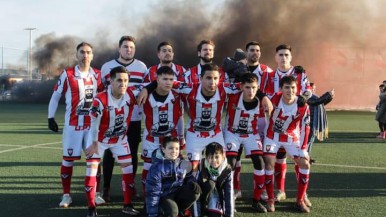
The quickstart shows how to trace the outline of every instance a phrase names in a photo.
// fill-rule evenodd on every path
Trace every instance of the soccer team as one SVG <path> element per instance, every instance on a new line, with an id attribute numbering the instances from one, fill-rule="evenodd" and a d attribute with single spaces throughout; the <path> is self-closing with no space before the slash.
<path id="1" fill-rule="evenodd" d="M 138 148 L 142 139 L 141 157 L 144 163 L 141 179 L 143 184 L 143 196 L 146 200 L 144 212 L 149 216 L 234 216 L 234 199 L 241 196 L 240 185 L 240 155 L 244 148 L 246 158 L 251 158 L 253 165 L 253 196 L 252 207 L 259 212 L 275 212 L 275 202 L 286 199 L 285 189 L 286 153 L 294 159 L 298 190 L 295 207 L 301 212 L 309 213 L 311 204 L 306 195 L 310 173 L 310 159 L 307 151 L 310 131 L 310 112 L 306 101 L 312 94 L 306 73 L 302 67 L 291 66 L 291 47 L 287 45 L 277 45 L 275 57 L 278 69 L 274 70 L 259 62 L 261 54 L 259 43 L 254 41 L 247 43 L 244 52 L 238 48 L 233 58 L 228 58 L 235 67 L 226 71 L 212 63 L 215 46 L 212 40 L 202 40 L 196 48 L 200 62 L 188 70 L 173 62 L 173 46 L 167 42 L 161 42 L 157 48 L 157 53 L 160 63 L 147 69 L 146 65 L 135 58 L 135 38 L 124 35 L 119 41 L 118 47 L 119 57 L 105 63 L 100 71 L 91 67 L 93 48 L 91 44 L 83 42 L 76 47 L 78 64 L 74 67 L 65 69 L 59 77 L 49 104 L 48 113 L 49 130 L 60 131 L 54 118 L 60 98 L 64 94 L 66 103 L 65 121 L 63 129 L 63 156 L 61 168 L 63 195 L 59 207 L 68 207 L 72 202 L 70 190 L 74 160 L 79 160 L 84 149 L 87 166 L 84 185 L 89 208 L 87 216 L 97 216 L 96 207 L 110 201 L 110 185 L 114 163 L 118 162 L 121 168 L 124 203 L 123 212 L 131 216 L 142 215 L 132 204 L 132 197 L 137 194 L 134 181 L 138 166 Z M 99 193 L 101 173 L 100 161 L 103 157 L 103 194 Z M 184 126 L 184 112 L 188 117 L 188 123 Z M 274 181 L 278 191 L 274 194 Z M 141 119 L 144 127 L 141 134 Z M 184 156 L 189 160 L 188 167 Z M 221 123 L 225 114 L 225 123 Z"/>

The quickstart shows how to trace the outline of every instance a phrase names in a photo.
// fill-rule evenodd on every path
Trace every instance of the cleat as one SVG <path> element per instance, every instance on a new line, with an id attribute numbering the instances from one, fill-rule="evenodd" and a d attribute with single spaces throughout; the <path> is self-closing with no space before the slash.
<path id="1" fill-rule="evenodd" d="M 274 206 L 275 201 L 272 199 L 268 200 L 267 201 L 267 205 L 266 206 L 267 212 L 275 212 L 275 204 Z"/>
<path id="2" fill-rule="evenodd" d="M 140 212 L 138 210 L 134 209 L 134 208 L 132 204 L 127 204 L 129 205 L 124 205 L 124 207 L 122 211 L 122 212 L 131 216 L 139 216 L 140 214 Z"/>
<path id="3" fill-rule="evenodd" d="M 111 202 L 110 194 L 109 193 L 109 189 L 105 188 L 103 191 L 103 193 L 102 198 L 103 198 L 105 202 Z"/>
<path id="4" fill-rule="evenodd" d="M 87 217 L 96 217 L 97 215 L 96 208 L 94 207 L 90 207 L 89 206 L 88 211 Z"/>
<path id="5" fill-rule="evenodd" d="M 255 200 L 253 200 L 252 204 L 252 208 L 258 212 L 261 213 L 267 213 L 267 208 L 262 205 L 259 201 Z"/>
<path id="6" fill-rule="evenodd" d="M 295 203 L 295 208 L 299 211 L 303 213 L 310 213 L 310 208 L 306 205 L 304 201 L 299 201 Z"/>
<path id="7" fill-rule="evenodd" d="M 307 207 L 312 207 L 312 204 L 308 198 L 308 196 L 309 195 L 305 194 L 304 199 L 304 203 L 305 203 Z"/>
<path id="8" fill-rule="evenodd" d="M 98 206 L 105 204 L 106 202 L 101 195 L 100 192 L 97 192 L 95 196 L 95 204 Z"/>
<path id="9" fill-rule="evenodd" d="M 286 200 L 286 193 L 281 191 L 278 191 L 275 197 L 275 201 L 277 202 L 281 202 L 285 200 Z"/>
<path id="10" fill-rule="evenodd" d="M 60 208 L 61 207 L 67 208 L 72 202 L 72 199 L 70 195 L 68 194 L 64 194 L 62 197 L 62 199 L 60 203 L 59 204 Z"/>
<path id="11" fill-rule="evenodd" d="M 265 201 L 268 200 L 268 195 L 265 189 L 261 194 L 261 200 Z"/>
<path id="12" fill-rule="evenodd" d="M 237 198 L 241 198 L 242 197 L 242 193 L 241 190 L 235 190 L 234 193 L 234 197 L 235 201 Z"/>

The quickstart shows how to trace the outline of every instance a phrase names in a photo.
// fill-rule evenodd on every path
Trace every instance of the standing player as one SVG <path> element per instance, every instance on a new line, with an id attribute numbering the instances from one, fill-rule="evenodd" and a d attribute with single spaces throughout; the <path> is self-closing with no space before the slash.
<path id="1" fill-rule="evenodd" d="M 275 60 L 278 66 L 275 72 L 269 74 L 266 88 L 265 92 L 268 96 L 272 96 L 280 91 L 279 84 L 280 79 L 286 76 L 292 76 L 296 78 L 296 82 L 297 90 L 296 95 L 303 95 L 307 100 L 311 95 L 311 88 L 306 74 L 304 69 L 300 66 L 295 66 L 295 67 L 291 65 L 292 57 L 291 50 L 293 49 L 288 45 L 283 44 L 276 47 Z M 286 158 L 286 151 L 282 148 L 278 150 L 277 160 L 275 166 L 275 181 L 278 191 L 275 199 L 279 202 L 286 199 L 285 186 L 285 178 L 287 169 Z"/>
<path id="2" fill-rule="evenodd" d="M 132 90 L 128 89 L 129 76 L 130 74 L 124 66 L 119 66 L 112 69 L 110 73 L 111 83 L 107 90 L 97 95 L 92 103 L 91 115 L 91 126 L 87 150 L 86 148 L 87 166 L 85 181 L 85 190 L 89 208 L 87 217 L 93 217 L 97 215 L 96 213 L 94 197 L 95 193 L 96 171 L 103 153 L 106 149 L 110 149 L 114 156 L 117 160 L 121 167 L 122 173 L 122 185 L 124 196 L 124 209 L 121 211 L 132 216 L 140 215 L 140 212 L 133 208 L 131 203 L 134 184 L 133 167 L 131 163 L 131 155 L 126 134 L 130 124 L 130 120 L 135 102 L 135 98 Z"/>
<path id="3" fill-rule="evenodd" d="M 135 54 L 135 41 L 134 37 L 130 36 L 122 36 L 119 42 L 119 58 L 110 61 L 105 63 L 102 67 L 102 81 L 106 84 L 108 84 L 110 79 L 109 74 L 112 68 L 119 66 L 125 67 L 130 73 L 130 77 L 129 86 L 137 85 L 142 83 L 147 69 L 145 64 L 141 61 L 134 58 Z M 135 105 L 132 116 L 131 121 L 130 127 L 127 132 L 130 132 L 130 136 L 128 136 L 128 140 L 132 155 L 133 173 L 135 177 L 138 165 L 138 147 L 141 140 L 141 117 L 142 113 L 139 106 Z M 114 164 L 114 160 L 112 154 L 110 150 L 106 150 L 103 160 L 103 167 L 104 189 L 103 196 L 105 200 L 110 201 L 109 191 L 110 189 L 110 185 Z"/>
<path id="4" fill-rule="evenodd" d="M 203 65 L 212 63 L 214 57 L 214 53 L 215 45 L 213 41 L 209 40 L 203 40 L 198 44 L 197 49 L 197 54 L 200 59 L 200 60 L 199 64 L 190 68 L 185 74 L 185 82 L 188 83 L 197 83 L 201 81 L 201 79 L 202 69 Z M 219 81 L 221 82 L 225 80 L 226 80 L 225 72 L 220 68 L 219 69 L 218 68 L 220 75 Z"/>
<path id="5" fill-rule="evenodd" d="M 309 156 L 307 150 L 307 145 L 309 133 L 309 110 L 308 105 L 300 106 L 297 103 L 296 91 L 297 92 L 296 78 L 292 76 L 285 76 L 280 81 L 280 87 L 281 93 L 278 93 L 273 96 L 272 101 L 274 108 L 271 114 L 264 144 L 265 176 L 265 182 L 268 195 L 267 205 L 267 209 L 270 213 L 275 211 L 274 199 L 273 174 L 277 151 L 282 146 L 294 160 L 296 163 L 295 169 L 297 173 L 298 189 L 296 207 L 301 212 L 309 213 L 310 209 L 305 203 L 304 198 L 308 185 L 310 170 Z"/>
<path id="6" fill-rule="evenodd" d="M 260 137 L 258 133 L 258 128 L 257 124 L 259 115 L 261 108 L 260 100 L 256 96 L 258 88 L 258 78 L 256 74 L 246 73 L 241 78 L 241 88 L 242 92 L 235 94 L 229 95 L 229 98 L 227 106 L 227 112 L 225 130 L 225 140 L 227 152 L 226 153 L 228 161 L 234 171 L 235 168 L 239 150 L 242 144 L 245 149 L 246 155 L 252 159 L 254 170 L 254 190 L 252 207 L 260 212 L 267 212 L 267 209 L 260 203 L 262 191 L 264 187 L 264 167 L 262 145 Z"/>
<path id="7" fill-rule="evenodd" d="M 55 86 L 48 108 L 48 128 L 57 133 L 59 129 L 54 117 L 61 97 L 64 94 L 66 103 L 65 121 L 63 131 L 63 158 L 61 168 L 61 176 L 63 192 L 63 196 L 59 206 L 62 207 L 67 207 L 72 203 L 72 199 L 70 195 L 71 180 L 73 171 L 74 160 L 79 160 L 81 157 L 81 151 L 85 148 L 87 136 L 89 132 L 90 124 L 90 120 L 89 111 L 91 107 L 92 101 L 97 92 L 98 87 L 103 88 L 101 84 L 101 75 L 99 70 L 91 68 L 90 64 L 93 59 L 93 48 L 89 43 L 83 42 L 76 47 L 76 57 L 79 63 L 75 67 L 69 68 L 63 71 L 59 78 L 58 82 Z M 105 203 L 101 197 L 96 199 L 99 204 Z"/>
<path id="8" fill-rule="evenodd" d="M 162 144 L 165 137 L 170 136 L 177 137 L 178 133 L 177 125 L 180 121 L 182 114 L 181 112 L 183 107 L 181 97 L 172 88 L 175 73 L 173 69 L 167 66 L 161 66 L 157 71 L 156 82 L 157 80 L 157 87 L 149 96 L 143 106 L 143 117 L 145 126 L 143 134 L 142 153 L 141 157 L 144 161 L 144 164 L 142 174 L 142 179 L 143 187 L 145 187 L 146 180 L 148 172 L 152 164 L 152 155 L 153 151 L 161 147 Z M 144 188 L 142 192 L 146 192 Z M 179 143 L 181 147 L 183 144 Z"/>

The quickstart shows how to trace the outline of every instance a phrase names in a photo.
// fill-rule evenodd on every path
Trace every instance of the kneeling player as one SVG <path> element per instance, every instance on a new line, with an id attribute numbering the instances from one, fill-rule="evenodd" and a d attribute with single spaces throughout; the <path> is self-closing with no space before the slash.
<path id="1" fill-rule="evenodd" d="M 271 100 L 274 108 L 271 114 L 264 144 L 265 176 L 265 182 L 268 195 L 267 208 L 269 212 L 275 212 L 274 199 L 274 194 L 273 179 L 276 154 L 279 148 L 283 146 L 286 151 L 294 160 L 296 164 L 295 168 L 298 182 L 298 189 L 296 206 L 299 211 L 309 213 L 310 209 L 304 202 L 305 193 L 308 186 L 308 184 L 310 169 L 309 159 L 307 151 L 307 145 L 309 130 L 309 110 L 308 105 L 299 106 L 297 103 L 297 98 L 296 93 L 297 89 L 296 84 L 296 78 L 292 76 L 285 76 L 280 81 L 280 86 L 281 92 L 275 94 Z"/>
<path id="2" fill-rule="evenodd" d="M 267 212 L 266 208 L 260 203 L 261 195 L 264 185 L 264 168 L 262 146 L 261 140 L 258 131 L 257 127 L 260 108 L 260 101 L 256 96 L 258 88 L 258 78 L 255 74 L 247 73 L 241 77 L 241 88 L 242 92 L 235 94 L 229 95 L 229 99 L 227 108 L 225 140 L 227 151 L 227 159 L 233 171 L 236 165 L 237 156 L 240 146 L 243 145 L 245 149 L 246 156 L 251 158 L 254 166 L 254 181 L 253 208 L 260 212 Z"/>
<path id="3" fill-rule="evenodd" d="M 141 214 L 131 205 L 133 186 L 134 186 L 133 167 L 131 163 L 131 154 L 126 135 L 135 102 L 134 93 L 128 89 L 129 73 L 125 67 L 120 66 L 112 69 L 110 73 L 111 83 L 107 90 L 97 95 L 93 102 L 91 112 L 91 124 L 90 135 L 88 141 L 88 148 L 86 149 L 87 167 L 85 181 L 85 187 L 89 210 L 87 217 L 92 217 L 96 216 L 95 201 L 94 199 L 97 168 L 105 150 L 109 148 L 120 165 L 122 170 L 122 185 L 124 196 L 124 205 L 123 212 L 132 216 Z"/>

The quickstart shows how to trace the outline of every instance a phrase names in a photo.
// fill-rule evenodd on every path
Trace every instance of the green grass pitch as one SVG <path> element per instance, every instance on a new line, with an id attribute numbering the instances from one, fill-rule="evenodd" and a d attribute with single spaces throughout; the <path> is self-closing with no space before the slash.
<path id="1" fill-rule="evenodd" d="M 57 207 L 61 196 L 60 170 L 61 154 L 61 133 L 53 133 L 47 129 L 47 105 L 8 104 L 1 101 L 0 108 L 0 216 L 9 217 L 69 217 L 86 216 L 87 210 L 87 203 L 83 186 L 85 170 L 84 158 L 75 164 L 72 186 L 73 205 L 65 209 Z M 313 206 L 311 212 L 308 216 L 386 216 L 386 163 L 384 159 L 386 151 L 386 142 L 375 138 L 378 131 L 377 124 L 374 120 L 374 113 L 368 112 L 329 112 L 330 139 L 322 143 L 316 143 L 313 148 L 313 156 L 318 162 L 311 167 L 311 178 L 308 193 Z M 252 195 L 252 163 L 248 160 L 243 160 L 241 177 L 242 185 L 242 198 L 236 201 L 236 207 L 238 211 L 234 216 L 259 216 L 250 207 Z M 287 178 L 287 200 L 276 205 L 276 212 L 267 214 L 273 216 L 297 216 L 301 215 L 294 210 L 293 206 L 296 194 L 296 186 L 293 168 L 293 164 L 289 164 Z M 104 206 L 98 207 L 98 215 L 103 216 L 125 216 L 121 211 L 123 197 L 121 192 L 120 175 L 120 168 L 116 166 L 114 172 L 112 198 L 114 203 Z M 64 106 L 60 105 L 56 118 L 59 124 L 63 123 Z M 142 209 L 143 199 L 135 199 L 134 206 Z M 136 185 L 141 192 L 139 178 L 137 174 Z M 143 169 L 140 163 L 139 172 Z"/>

